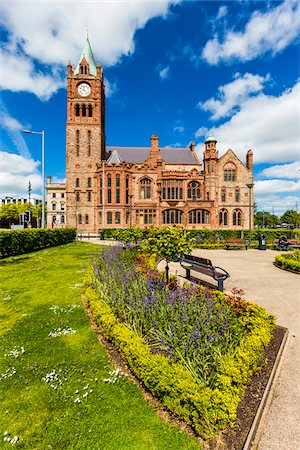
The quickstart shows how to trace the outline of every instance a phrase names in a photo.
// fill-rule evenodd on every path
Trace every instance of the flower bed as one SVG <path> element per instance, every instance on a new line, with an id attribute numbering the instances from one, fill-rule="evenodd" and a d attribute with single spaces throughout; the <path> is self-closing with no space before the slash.
<path id="1" fill-rule="evenodd" d="M 173 289 L 165 287 L 159 273 L 155 270 L 146 272 L 133 264 L 136 257 L 133 252 L 124 251 L 114 247 L 103 252 L 102 256 L 93 262 L 93 269 L 86 274 L 86 299 L 93 312 L 95 319 L 106 338 L 112 341 L 133 371 L 150 391 L 155 395 L 174 413 L 191 425 L 197 433 L 206 438 L 214 436 L 218 431 L 234 422 L 237 406 L 245 388 L 262 355 L 265 346 L 270 341 L 274 320 L 262 308 L 236 298 L 230 298 L 221 293 L 208 291 L 195 285 L 177 286 L 173 284 Z"/>
<path id="2" fill-rule="evenodd" d="M 300 251 L 298 250 L 297 250 L 292 253 L 285 254 L 281 254 L 275 257 L 275 265 L 280 268 L 286 270 L 292 271 L 293 272 L 300 273 Z"/>

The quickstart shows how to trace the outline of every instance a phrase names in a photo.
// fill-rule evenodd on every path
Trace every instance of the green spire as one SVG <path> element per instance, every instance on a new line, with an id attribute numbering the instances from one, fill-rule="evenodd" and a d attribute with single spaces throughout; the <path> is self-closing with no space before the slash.
<path id="1" fill-rule="evenodd" d="M 96 76 L 96 64 L 88 37 L 87 37 L 85 45 L 83 49 L 77 65 L 75 69 L 74 74 L 78 74 L 79 72 L 79 67 L 82 60 L 85 56 L 85 58 L 89 65 L 89 69 L 90 75 Z"/>

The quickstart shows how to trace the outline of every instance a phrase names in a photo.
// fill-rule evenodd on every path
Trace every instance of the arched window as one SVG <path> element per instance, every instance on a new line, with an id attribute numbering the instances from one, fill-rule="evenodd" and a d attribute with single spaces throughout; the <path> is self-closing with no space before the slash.
<path id="1" fill-rule="evenodd" d="M 183 213 L 181 210 L 175 209 L 167 209 L 169 210 L 164 210 L 162 213 L 162 220 L 163 224 L 180 224 L 182 223 Z"/>
<path id="2" fill-rule="evenodd" d="M 87 201 L 89 201 L 90 203 L 91 199 L 92 193 L 93 192 L 89 191 L 87 193 Z"/>
<path id="3" fill-rule="evenodd" d="M 76 180 L 75 184 L 76 188 L 79 188 L 79 183 L 80 185 L 79 180 L 79 178 L 76 178 Z"/>
<path id="4" fill-rule="evenodd" d="M 63 215 L 61 215 L 61 223 L 64 224 L 65 222 L 65 216 Z"/>
<path id="5" fill-rule="evenodd" d="M 82 216 L 80 213 L 78 216 L 78 223 L 81 224 L 82 224 Z"/>
<path id="6" fill-rule="evenodd" d="M 127 226 L 129 223 L 130 213 L 128 212 L 127 211 L 125 215 L 125 220 Z"/>
<path id="7" fill-rule="evenodd" d="M 241 226 L 242 222 L 242 214 L 241 210 L 237 209 L 233 211 L 233 225 L 236 226 Z"/>
<path id="8" fill-rule="evenodd" d="M 85 224 L 88 224 L 89 222 L 89 217 L 86 213 L 85 218 Z"/>
<path id="9" fill-rule="evenodd" d="M 120 203 L 120 175 L 116 175 L 116 203 Z"/>
<path id="10" fill-rule="evenodd" d="M 225 209 L 221 209 L 219 213 L 219 225 L 226 226 L 228 225 L 228 211 Z"/>
<path id="11" fill-rule="evenodd" d="M 222 187 L 221 190 L 221 202 L 224 202 L 222 203 L 226 202 L 226 188 Z"/>
<path id="12" fill-rule="evenodd" d="M 120 224 L 120 212 L 116 212 L 115 215 L 115 224 Z"/>
<path id="13" fill-rule="evenodd" d="M 107 187 L 108 185 L 107 194 L 107 203 L 111 203 L 112 202 L 111 187 L 112 183 L 111 180 L 111 176 L 109 173 L 107 176 Z"/>
<path id="14" fill-rule="evenodd" d="M 54 201 L 52 204 L 52 210 L 56 210 L 56 204 Z"/>
<path id="15" fill-rule="evenodd" d="M 87 182 L 87 187 L 90 188 L 91 188 L 91 177 L 88 177 Z"/>
<path id="16" fill-rule="evenodd" d="M 102 205 L 103 193 L 103 189 L 102 178 L 100 175 L 100 202 Z"/>
<path id="17" fill-rule="evenodd" d="M 224 181 L 236 181 L 236 167 L 234 163 L 230 162 L 228 162 L 224 167 Z"/>
<path id="18" fill-rule="evenodd" d="M 194 200 L 200 199 L 200 185 L 198 182 L 194 181 L 193 181 L 188 184 L 188 199 Z"/>
<path id="19" fill-rule="evenodd" d="M 78 104 L 76 104 L 75 107 L 75 116 L 78 117 L 80 116 L 80 108 Z"/>
<path id="20" fill-rule="evenodd" d="M 88 130 L 87 141 L 88 139 L 88 148 L 87 153 L 89 157 L 91 154 L 91 132 L 92 131 Z"/>
<path id="21" fill-rule="evenodd" d="M 112 212 L 108 212 L 107 215 L 107 224 L 112 224 Z"/>
<path id="22" fill-rule="evenodd" d="M 60 210 L 63 211 L 65 210 L 65 204 L 66 203 L 62 202 L 60 204 Z"/>
<path id="23" fill-rule="evenodd" d="M 189 223 L 192 224 L 209 224 L 210 222 L 210 212 L 207 210 L 201 209 L 197 209 L 199 210 L 193 210 L 189 212 Z"/>
<path id="24" fill-rule="evenodd" d="M 77 203 L 80 199 L 80 193 L 78 192 L 76 192 L 76 201 Z"/>
<path id="25" fill-rule="evenodd" d="M 126 180 L 125 185 L 126 189 L 125 196 L 126 197 L 125 200 L 126 204 L 130 203 L 129 202 L 129 176 L 126 176 Z"/>
<path id="26" fill-rule="evenodd" d="M 88 107 L 88 117 L 92 117 L 92 113 L 93 109 L 92 105 L 89 104 Z"/>
<path id="27" fill-rule="evenodd" d="M 142 178 L 144 179 L 140 180 L 140 197 L 143 199 L 150 199 L 151 197 L 151 180 L 147 178 Z"/>
<path id="28" fill-rule="evenodd" d="M 82 106 L 82 117 L 86 117 L 86 106 L 84 103 Z"/>
<path id="29" fill-rule="evenodd" d="M 76 130 L 76 155 L 79 156 L 79 152 L 80 138 L 80 131 L 78 130 Z"/>
<path id="30" fill-rule="evenodd" d="M 239 203 L 240 199 L 240 190 L 237 186 L 237 188 L 235 188 L 235 199 L 236 203 Z"/>

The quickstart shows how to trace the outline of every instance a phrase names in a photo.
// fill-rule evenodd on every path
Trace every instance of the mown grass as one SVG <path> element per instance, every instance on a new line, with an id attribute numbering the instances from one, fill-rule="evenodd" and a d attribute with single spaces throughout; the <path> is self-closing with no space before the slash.
<path id="1" fill-rule="evenodd" d="M 11 448 L 12 444 L 5 439 L 17 436 L 19 440 L 12 446 L 24 449 L 81 449 L 86 450 L 145 449 L 199 449 L 198 442 L 177 428 L 161 421 L 151 406 L 144 402 L 138 388 L 122 375 L 116 376 L 109 374 L 114 368 L 90 325 L 81 303 L 81 285 L 85 269 L 91 255 L 99 251 L 99 247 L 91 244 L 73 243 L 25 255 L 4 259 L 0 263 L 0 448 Z M 50 332 L 69 327 L 77 333 L 54 337 L 49 336 Z M 55 370 L 57 380 L 46 382 L 45 377 Z M 109 379 L 116 382 L 103 381 Z"/>

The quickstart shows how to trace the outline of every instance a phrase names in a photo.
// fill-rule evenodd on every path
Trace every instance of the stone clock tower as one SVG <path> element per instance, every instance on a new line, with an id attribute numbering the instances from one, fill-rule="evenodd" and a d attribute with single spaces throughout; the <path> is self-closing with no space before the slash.
<path id="1" fill-rule="evenodd" d="M 100 64 L 96 65 L 88 37 L 78 63 L 75 69 L 71 63 L 68 64 L 67 107 L 66 142 L 66 168 L 67 226 L 76 227 L 78 232 L 90 231 L 96 232 L 98 227 L 96 220 L 97 190 L 95 172 L 98 164 L 105 159 L 105 89 L 103 79 L 103 72 Z"/>

